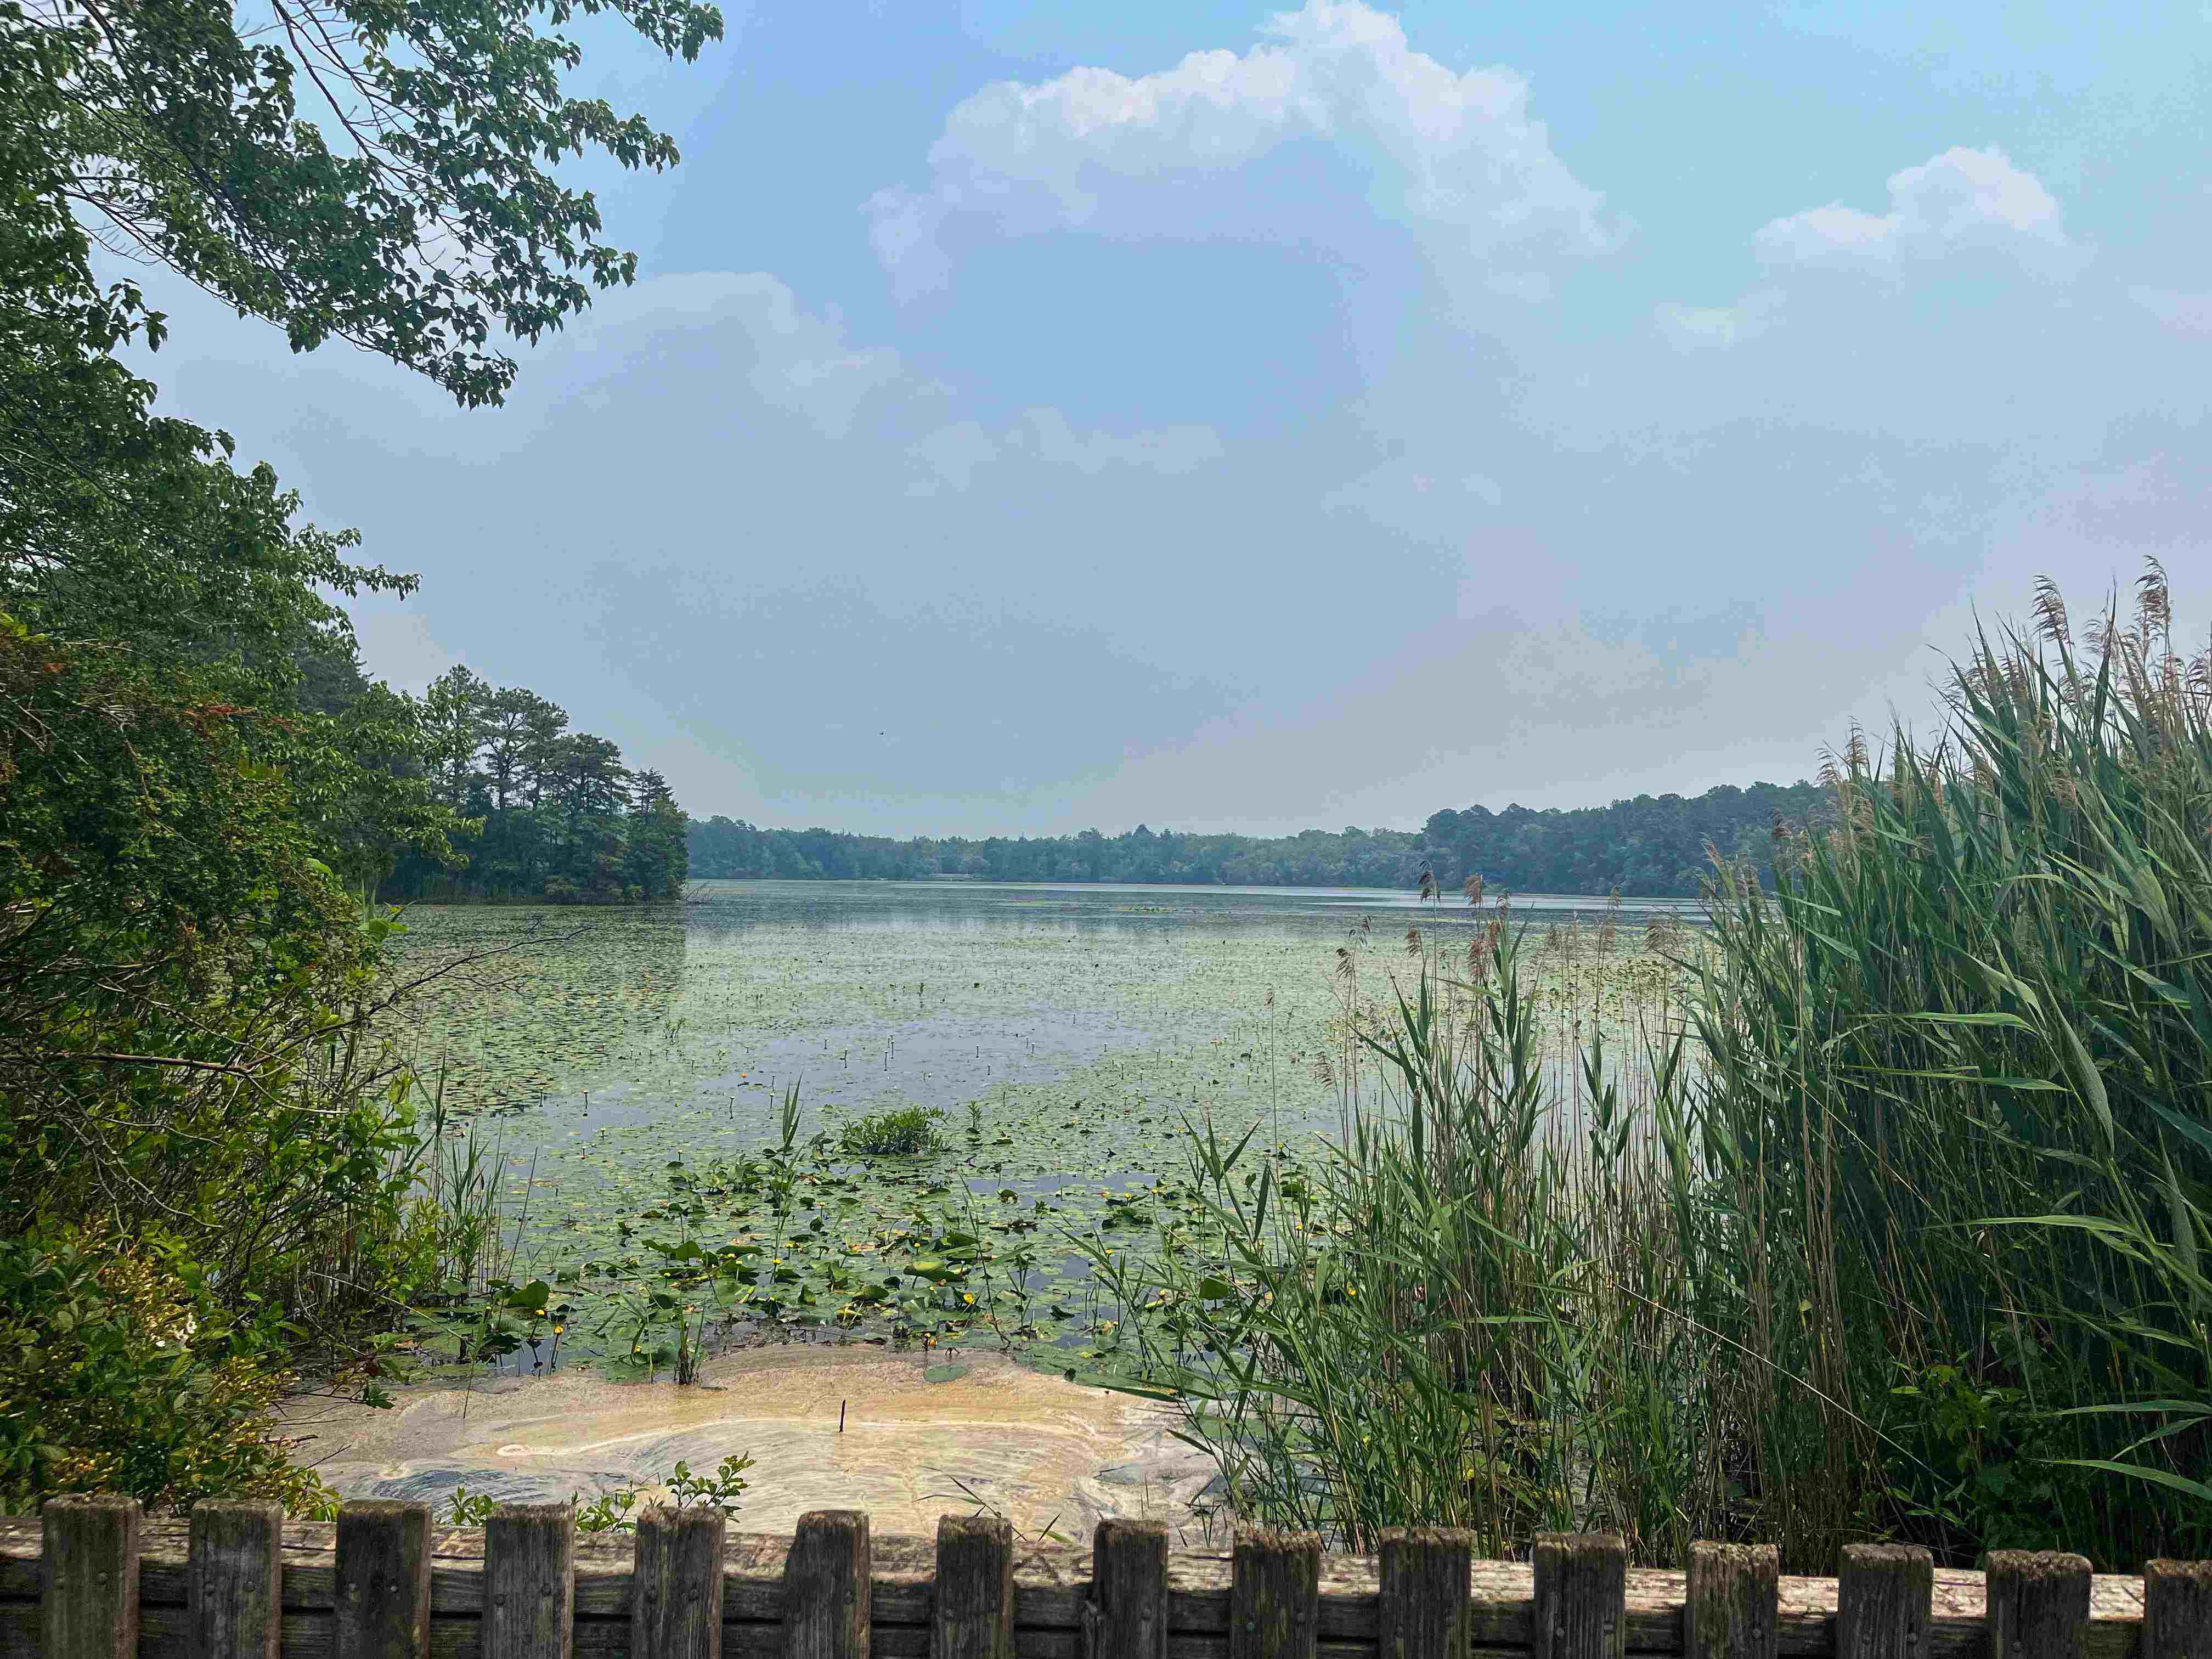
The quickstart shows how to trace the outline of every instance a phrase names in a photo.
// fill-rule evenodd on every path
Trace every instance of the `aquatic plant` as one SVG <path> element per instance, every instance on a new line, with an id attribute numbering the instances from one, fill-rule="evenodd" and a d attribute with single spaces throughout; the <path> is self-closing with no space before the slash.
<path id="1" fill-rule="evenodd" d="M 928 1109 L 913 1106 L 870 1115 L 842 1127 L 838 1138 L 841 1149 L 851 1157 L 915 1156 L 936 1150 L 943 1142 L 936 1127 L 943 1114 Z"/>
<path id="2" fill-rule="evenodd" d="M 2112 1571 L 2212 1548 L 2212 653 L 2190 662 L 2172 648 L 2164 573 L 2152 566 L 2125 628 L 2112 606 L 2081 646 L 2046 586 L 2035 631 L 1980 636 L 1953 678 L 1948 731 L 1931 750 L 1900 730 L 1881 761 L 1856 737 L 1830 771 L 1840 821 L 1804 835 L 1776 826 L 1778 892 L 1761 893 L 1735 860 L 1716 857 L 1710 940 L 1668 963 L 1624 1056 L 1610 966 L 1586 975 L 1578 927 L 1545 939 L 1540 988 L 1514 935 L 1477 939 L 1466 971 L 1409 935 L 1406 988 L 1379 1021 L 1353 997 L 1351 959 L 1335 1056 L 1356 1042 L 1385 1063 L 1388 1088 L 1345 1091 L 1346 1129 L 1309 1177 L 1279 1170 L 1194 1117 L 1189 1163 L 1197 1202 L 1149 1253 L 1089 1250 L 1140 1362 L 1131 1384 L 1177 1402 L 1188 1436 L 1215 1454 L 1237 1510 L 1368 1545 L 1385 1525 L 1452 1521 L 1506 1548 L 1535 1528 L 1619 1528 L 1645 1559 L 1675 1560 L 1692 1536 L 1771 1539 L 1794 1570 L 1820 1571 L 1845 1540 L 1901 1536 L 1966 1564 L 1989 1547 L 2077 1548 Z"/>

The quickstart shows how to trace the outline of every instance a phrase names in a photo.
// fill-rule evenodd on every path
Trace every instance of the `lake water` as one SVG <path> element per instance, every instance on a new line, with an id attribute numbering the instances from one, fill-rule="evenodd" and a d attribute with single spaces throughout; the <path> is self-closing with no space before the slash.
<path id="1" fill-rule="evenodd" d="M 784 1234 L 734 1200 L 670 1207 L 671 1179 L 772 1142 L 781 1096 L 798 1086 L 804 1138 L 910 1105 L 941 1113 L 942 1150 L 924 1158 L 853 1161 L 818 1153 L 812 1168 L 823 1224 L 787 1249 L 817 1307 L 839 1304 L 830 1263 L 842 1255 L 892 1261 L 976 1232 L 1038 1254 L 1037 1237 L 1114 1221 L 1183 1165 L 1188 1122 L 1296 1149 L 1339 1122 L 1347 1087 L 1374 1087 L 1342 1024 L 1347 998 L 1371 1002 L 1411 971 L 1408 928 L 1449 961 L 1490 914 L 1374 890 L 946 883 L 698 882 L 684 905 L 621 909 L 416 907 L 407 913 L 406 972 L 443 974 L 414 999 L 406 1037 L 424 1077 L 498 1146 L 521 1256 L 514 1272 L 601 1286 L 647 1278 L 654 1259 L 635 1248 L 656 1226 L 714 1241 Z M 1641 901 L 1607 913 L 1604 900 L 1516 895 L 1512 911 L 1540 937 L 1564 925 L 1589 948 L 1607 927 L 1615 952 L 1633 948 L 1654 915 L 1694 920 L 1696 906 Z M 1043 1304 L 1063 1306 L 1079 1266 L 1056 1248 L 1037 1257 Z M 1024 1319 L 1054 1342 L 1079 1320 Z"/>

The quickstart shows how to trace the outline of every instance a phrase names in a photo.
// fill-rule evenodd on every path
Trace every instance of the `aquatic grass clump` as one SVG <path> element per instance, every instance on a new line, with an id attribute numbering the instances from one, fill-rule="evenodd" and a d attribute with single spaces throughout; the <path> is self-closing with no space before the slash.
<path id="1" fill-rule="evenodd" d="M 1931 750 L 1900 730 L 1882 760 L 1856 738 L 1829 773 L 1833 821 L 1775 830 L 1775 891 L 1717 860 L 1708 939 L 1645 980 L 1651 1003 L 1578 970 L 1576 929 L 1523 951 L 1510 932 L 1476 939 L 1464 971 L 1409 933 L 1404 989 L 1379 1011 L 1358 1001 L 1354 957 L 1340 952 L 1335 1078 L 1358 1052 L 1380 1057 L 1389 1089 L 1345 1088 L 1345 1128 L 1311 1178 L 1295 1178 L 1201 1124 L 1189 1148 L 1196 1206 L 1143 1255 L 1091 1249 L 1091 1267 L 1121 1304 L 1137 1381 L 1178 1404 L 1187 1436 L 1217 1458 L 1234 1512 L 1368 1547 L 1385 1526 L 1452 1523 L 1508 1549 L 1533 1530 L 1621 1530 L 1641 1560 L 1675 1561 L 1694 1537 L 1777 1541 L 1788 1571 L 1824 1571 L 1843 1543 L 1883 1536 L 1926 1544 L 1948 1565 L 1997 1548 L 2079 1550 L 2106 1571 L 2212 1549 L 2212 658 L 2174 650 L 2164 573 L 2151 567 L 2128 627 L 2112 608 L 2081 644 L 2046 586 L 2037 629 L 1981 638 L 1953 678 L 1946 736 Z M 1523 983 L 1540 948 L 1549 983 Z"/>
<path id="2" fill-rule="evenodd" d="M 2110 1571 L 2212 1547 L 2212 652 L 2190 660 L 2173 647 L 2166 574 L 2153 562 L 2126 624 L 2114 604 L 2078 641 L 2056 589 L 2042 584 L 2034 628 L 1981 635 L 1951 678 L 1948 730 L 1932 749 L 1898 731 L 1885 761 L 1856 738 L 1829 770 L 1838 822 L 1780 850 L 1781 888 L 1766 900 L 1733 883 L 1717 892 L 1698 1025 L 1709 1066 L 1697 1109 L 1713 1177 L 1711 1216 L 1756 1269 L 1725 1288 L 1732 1318 L 1765 1364 L 1741 1378 L 1755 1480 L 1812 1550 L 1869 1522 L 1917 1536 L 1957 1560 L 1995 1546 L 2078 1549 Z"/>
<path id="3" fill-rule="evenodd" d="M 838 1139 L 842 1151 L 853 1157 L 917 1156 L 939 1150 L 944 1144 L 936 1127 L 944 1114 L 933 1109 L 911 1106 L 866 1115 L 842 1127 Z"/>
<path id="4" fill-rule="evenodd" d="M 1194 1125 L 1186 1207 L 1164 1228 L 1159 1249 L 1135 1253 L 1079 1243 L 1124 1316 L 1130 1355 L 1119 1385 L 1176 1402 L 1187 1436 L 1217 1458 L 1231 1514 L 1319 1531 L 1347 1548 L 1371 1551 L 1383 1528 L 1418 1523 L 1469 1528 L 1492 1554 L 1509 1553 L 1532 1531 L 1618 1528 L 1645 1559 L 1669 1559 L 1695 1538 L 1731 1532 L 1726 1425 L 1713 1423 L 1713 1350 L 1678 1317 L 1692 1296 L 1668 1217 L 1693 1178 L 1680 1139 L 1650 1132 L 1680 1069 L 1681 1041 L 1648 1028 L 1637 1066 L 1609 1063 L 1601 1036 L 1592 1036 L 1579 1069 L 1563 1068 L 1514 934 L 1504 933 L 1478 985 L 1457 979 L 1425 951 L 1379 1018 L 1362 1022 L 1357 1042 L 1380 1063 L 1389 1086 L 1346 1097 L 1346 1124 L 1323 1158 L 1305 1167 L 1267 1158 L 1249 1133 L 1232 1141 Z"/>

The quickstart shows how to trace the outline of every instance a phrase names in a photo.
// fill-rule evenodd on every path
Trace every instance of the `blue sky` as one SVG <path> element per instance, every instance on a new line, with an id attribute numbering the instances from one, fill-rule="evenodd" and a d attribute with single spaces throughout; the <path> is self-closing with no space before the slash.
<path id="1" fill-rule="evenodd" d="M 1927 719 L 1929 681 L 1975 613 L 2015 614 L 2042 572 L 2088 601 L 2160 556 L 2201 629 L 2212 354 L 2212 12 L 2199 7 L 1595 7 L 860 4 L 818 0 L 732 9 L 729 42 L 688 69 L 596 31 L 579 82 L 678 133 L 684 165 L 658 179 L 587 171 L 643 279 L 534 352 L 507 409 L 461 414 L 387 367 L 338 348 L 293 358 L 270 333 L 176 294 L 173 343 L 148 365 L 173 407 L 228 428 L 380 562 L 422 574 L 421 594 L 357 613 L 370 668 L 414 686 L 451 662 L 541 691 L 672 779 L 692 811 L 898 833 L 1413 824 L 1442 805 L 1579 805 L 1634 793 L 1808 775 L 1854 720 Z"/>

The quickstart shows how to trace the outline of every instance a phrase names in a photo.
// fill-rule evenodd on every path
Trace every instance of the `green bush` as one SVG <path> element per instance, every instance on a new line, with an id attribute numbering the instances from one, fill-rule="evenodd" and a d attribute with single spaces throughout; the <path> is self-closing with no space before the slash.
<path id="1" fill-rule="evenodd" d="M 149 1238 L 123 1244 L 106 1236 L 41 1234 L 0 1240 L 0 1511 L 29 1513 L 46 1493 L 109 1490 L 134 1495 L 153 1508 L 186 1511 L 199 1498 L 249 1496 L 278 1498 L 295 1516 L 325 1514 L 334 1499 L 313 1472 L 293 1467 L 267 1413 L 290 1381 L 285 1359 L 288 1334 L 273 1316 L 248 1322 L 222 1304 L 191 1263 Z"/>
<path id="2" fill-rule="evenodd" d="M 91 1481 L 179 1505 L 224 1483 L 283 1491 L 281 1455 L 248 1425 L 295 1367 L 331 1375 L 354 1368 L 434 1268 L 434 1238 L 409 1214 L 418 1153 L 407 1078 L 373 1036 L 386 920 L 348 896 L 298 816 L 279 723 L 225 698 L 179 667 L 154 670 L 119 650 L 36 635 L 0 617 L 0 1236 L 7 1249 L 0 1360 L 12 1501 Z"/>

